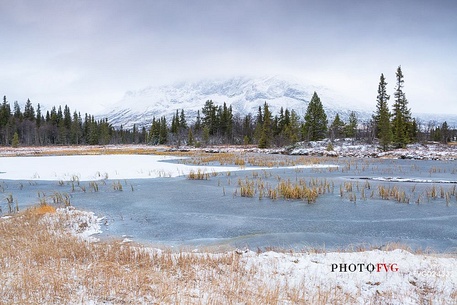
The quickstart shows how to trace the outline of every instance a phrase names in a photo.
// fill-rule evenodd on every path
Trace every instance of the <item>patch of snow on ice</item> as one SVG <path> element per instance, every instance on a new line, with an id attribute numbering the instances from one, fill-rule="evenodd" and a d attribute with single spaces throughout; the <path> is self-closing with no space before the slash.
<path id="1" fill-rule="evenodd" d="M 0 179 L 19 180 L 32 180 L 71 181 L 76 179 L 81 181 L 85 181 L 109 179 L 135 179 L 165 177 L 174 177 L 187 175 L 192 171 L 200 170 L 207 173 L 245 170 L 264 169 L 267 168 L 259 168 L 219 166 L 194 166 L 176 163 L 166 162 L 162 162 L 180 159 L 179 157 L 148 155 L 75 155 L 73 156 L 20 157 L 0 157 L 2 169 L 5 173 L 0 174 Z M 315 167 L 320 165 L 312 165 Z"/>

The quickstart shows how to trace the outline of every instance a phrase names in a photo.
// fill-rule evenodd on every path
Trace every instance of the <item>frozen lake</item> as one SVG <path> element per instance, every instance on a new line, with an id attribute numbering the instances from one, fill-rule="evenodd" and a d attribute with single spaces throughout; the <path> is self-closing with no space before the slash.
<path id="1" fill-rule="evenodd" d="M 102 227 L 102 237 L 126 237 L 138 242 L 179 247 L 197 247 L 214 246 L 247 247 L 251 249 L 273 247 L 301 249 L 308 246 L 330 249 L 375 245 L 381 246 L 389 242 L 397 242 L 409 245 L 414 248 L 431 248 L 437 251 L 457 251 L 457 197 L 456 192 L 457 162 L 431 161 L 363 159 L 335 159 L 326 162 L 339 165 L 337 169 L 321 168 L 279 168 L 236 171 L 236 167 L 228 173 L 211 174 L 208 180 L 190 180 L 183 176 L 176 176 L 140 179 L 108 179 L 97 182 L 98 191 L 87 181 L 45 181 L 38 178 L 19 180 L 3 179 L 0 173 L 0 197 L 3 214 L 9 210 L 6 199 L 10 193 L 20 208 L 39 203 L 44 195 L 50 203 L 54 193 L 69 194 L 72 205 L 80 209 L 91 210 L 104 219 Z M 328 191 L 311 204 L 301 200 L 270 199 L 256 195 L 252 198 L 240 197 L 238 179 L 244 180 L 261 181 L 273 187 L 281 180 L 327 181 Z M 390 196 L 388 200 L 382 200 L 380 193 L 382 188 L 390 192 L 404 193 L 402 202 Z M 166 161 L 173 169 L 177 161 Z"/>

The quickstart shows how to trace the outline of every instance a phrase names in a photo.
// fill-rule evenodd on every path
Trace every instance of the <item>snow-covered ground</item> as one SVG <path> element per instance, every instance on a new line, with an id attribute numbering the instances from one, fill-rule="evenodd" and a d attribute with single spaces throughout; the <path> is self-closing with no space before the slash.
<path id="1" fill-rule="evenodd" d="M 248 250 L 234 250 L 241 258 L 242 265 L 246 270 L 255 272 L 250 282 L 245 283 L 249 288 L 262 287 L 280 287 L 286 291 L 301 290 L 304 286 L 309 295 L 318 295 L 322 291 L 336 291 L 347 298 L 344 302 L 348 304 L 366 304 L 368 300 L 377 304 L 456 304 L 457 299 L 457 258 L 449 255 L 415 254 L 399 249 L 388 251 L 374 250 L 361 252 L 297 253 L 276 252 L 272 251 L 258 253 Z M 51 226 L 58 220 L 67 219 L 65 226 L 66 230 L 70 233 L 90 241 L 89 235 L 99 232 L 100 228 L 98 219 L 90 212 L 77 211 L 71 208 L 57 209 L 57 213 L 47 215 L 42 219 Z M 229 251 L 224 253 L 204 253 L 190 252 L 186 254 L 181 252 L 174 254 L 177 258 L 184 255 L 207 255 L 216 257 L 233 254 Z M 161 253 L 162 250 L 150 248 L 150 253 Z M 336 301 L 331 299 L 320 304 L 330 304 Z M 284 304 L 292 304 L 296 303 L 283 300 Z M 131 301 L 140 303 L 140 299 Z"/>
<path id="2" fill-rule="evenodd" d="M 78 210 L 71 206 L 56 209 L 55 213 L 48 213 L 41 219 L 47 226 L 50 231 L 56 231 L 57 226 L 63 226 L 67 232 L 83 240 L 91 242 L 95 242 L 99 240 L 96 235 L 102 232 L 100 222 L 104 219 L 97 216 L 92 212 Z"/>
<path id="3" fill-rule="evenodd" d="M 214 146 L 203 150 L 216 153 L 227 152 L 247 152 L 273 154 L 301 155 L 312 156 L 341 157 L 368 158 L 399 159 L 430 160 L 457 160 L 457 145 L 447 145 L 439 143 L 418 144 L 418 143 L 406 145 L 406 148 L 383 151 L 378 143 L 368 144 L 362 141 L 358 141 L 348 138 L 344 139 L 336 139 L 332 142 L 329 138 L 320 141 L 300 142 L 294 144 L 293 146 L 287 147 L 260 149 L 255 147 L 225 146 Z M 186 149 L 195 150 L 192 147 Z"/>
<path id="4" fill-rule="evenodd" d="M 322 141 L 306 142 L 296 144 L 293 148 L 286 151 L 293 155 L 312 155 L 319 156 L 342 157 L 373 158 L 409 159 L 424 160 L 457 160 L 457 149 L 456 145 L 445 145 L 437 143 L 425 144 L 411 144 L 403 149 L 395 149 L 384 152 L 377 143 L 370 145 L 356 142 L 351 139 L 337 139 L 332 143 L 328 138 Z"/>
<path id="5" fill-rule="evenodd" d="M 249 265 L 260 266 L 262 271 L 258 276 L 260 282 L 278 281 L 292 289 L 305 285 L 325 291 L 337 287 L 344 293 L 353 297 L 346 303 L 351 304 L 367 304 L 369 300 L 379 300 L 381 304 L 456 304 L 457 270 L 456 266 L 457 258 L 436 257 L 429 255 L 417 255 L 401 249 L 390 251 L 382 251 L 378 250 L 361 252 L 345 253 L 339 253 L 335 252 L 314 254 L 310 253 L 285 253 L 269 252 L 258 254 L 251 252 L 247 253 L 245 259 Z M 428 291 L 434 291 L 433 295 L 429 295 Z"/>

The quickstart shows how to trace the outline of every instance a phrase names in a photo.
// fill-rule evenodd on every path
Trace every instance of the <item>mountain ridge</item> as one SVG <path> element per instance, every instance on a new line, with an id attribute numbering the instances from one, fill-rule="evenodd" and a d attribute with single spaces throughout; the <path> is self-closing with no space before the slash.
<path id="1" fill-rule="evenodd" d="M 139 128 L 150 126 L 153 117 L 157 118 L 164 116 L 169 119 L 179 110 L 184 109 L 187 120 L 192 121 L 197 117 L 197 111 L 202 109 L 207 100 L 211 100 L 217 105 L 221 105 L 225 102 L 228 106 L 232 106 L 234 114 L 246 115 L 250 113 L 256 115 L 259 106 L 267 102 L 273 115 L 278 114 L 281 107 L 295 110 L 300 117 L 304 117 L 309 101 L 315 91 L 319 95 L 330 122 L 338 112 L 342 119 L 346 120 L 351 112 L 355 112 L 360 122 L 369 120 L 375 108 L 375 100 L 373 104 L 373 111 L 356 105 L 350 105 L 348 101 L 350 100 L 327 88 L 305 84 L 295 79 L 278 76 L 250 77 L 241 76 L 223 79 L 206 79 L 194 81 L 183 81 L 168 85 L 156 86 L 149 86 L 139 90 L 127 91 L 122 99 L 96 118 L 107 118 L 114 127 L 130 129 L 135 125 Z M 457 126 L 457 115 L 443 115 L 422 114 L 413 116 L 421 118 L 425 122 L 434 121 L 441 123 L 446 120 L 450 126 Z"/>

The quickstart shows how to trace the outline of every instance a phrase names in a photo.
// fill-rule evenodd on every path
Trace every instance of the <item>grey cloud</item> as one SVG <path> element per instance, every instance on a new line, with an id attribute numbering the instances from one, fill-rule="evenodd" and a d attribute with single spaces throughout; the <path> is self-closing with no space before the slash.
<path id="1" fill-rule="evenodd" d="M 388 81 L 393 85 L 395 68 L 402 63 L 405 70 L 406 85 L 410 84 L 410 106 L 426 109 L 429 98 L 421 97 L 431 92 L 420 88 L 439 86 L 443 106 L 436 111 L 457 113 L 457 109 L 443 105 L 456 105 L 451 88 L 457 80 L 454 70 L 439 67 L 457 67 L 455 58 L 457 23 L 453 15 L 456 7 L 453 1 L 292 1 L 110 1 L 17 1 L 0 4 L 4 18 L 0 19 L 0 32 L 3 42 L 0 64 L 4 69 L 0 79 L 6 94 L 20 100 L 37 97 L 51 103 L 72 102 L 88 108 L 97 103 L 106 103 L 121 98 L 125 91 L 179 79 L 239 74 L 291 74 L 341 90 L 363 103 L 374 103 L 376 87 L 381 71 L 388 77 Z M 423 77 L 413 76 L 417 70 L 428 75 Z"/>

